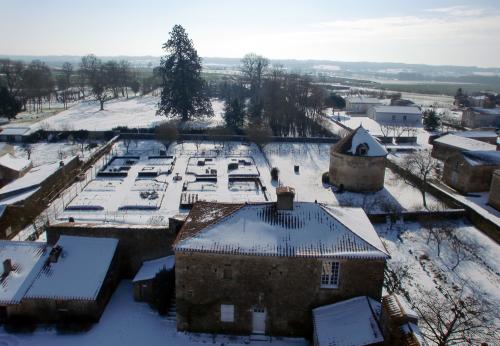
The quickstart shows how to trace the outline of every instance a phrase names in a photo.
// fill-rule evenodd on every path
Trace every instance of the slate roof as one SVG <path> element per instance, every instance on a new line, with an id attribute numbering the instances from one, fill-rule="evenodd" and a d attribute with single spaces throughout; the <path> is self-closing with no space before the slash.
<path id="1" fill-rule="evenodd" d="M 360 126 L 355 130 L 348 135 L 343 138 L 332 147 L 332 151 L 346 155 L 351 155 L 360 156 L 362 155 L 357 155 L 356 152 L 357 147 L 361 144 L 365 144 L 368 146 L 368 150 L 367 154 L 361 156 L 375 157 L 387 156 L 388 152 L 380 143 L 377 139 L 372 136 L 368 131 L 361 126 Z"/>
<path id="2" fill-rule="evenodd" d="M 196 204 L 178 235 L 174 247 L 175 251 L 186 251 L 265 256 L 336 258 L 390 258 L 388 253 L 363 210 L 358 208 L 343 208 L 308 202 L 296 202 L 293 210 L 276 210 L 276 203 L 266 203 L 239 205 L 229 204 L 225 206 L 216 203 L 212 209 L 207 208 L 207 203 L 200 205 Z"/>

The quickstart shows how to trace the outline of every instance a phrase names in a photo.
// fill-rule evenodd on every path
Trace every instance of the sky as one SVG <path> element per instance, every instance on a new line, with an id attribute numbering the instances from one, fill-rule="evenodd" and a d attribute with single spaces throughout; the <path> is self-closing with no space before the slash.
<path id="1" fill-rule="evenodd" d="M 0 0 L 0 55 L 83 55 L 91 53 L 101 56 L 127 55 L 131 56 L 162 55 L 162 47 L 173 25 L 180 24 L 185 27 L 201 57 L 240 57 L 249 52 L 254 52 L 272 59 L 319 59 L 343 61 L 395 62 L 490 67 L 500 67 L 500 0 L 459 1 L 455 0 L 308 0 L 246 0 L 87 0 L 83 1 L 63 0 Z"/>

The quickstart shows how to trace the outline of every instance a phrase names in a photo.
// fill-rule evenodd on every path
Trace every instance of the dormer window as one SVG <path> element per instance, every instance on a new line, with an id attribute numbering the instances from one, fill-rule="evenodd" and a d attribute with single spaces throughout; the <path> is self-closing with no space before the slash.
<path id="1" fill-rule="evenodd" d="M 361 143 L 363 144 L 359 144 L 356 148 L 356 153 L 354 153 L 358 156 L 365 156 L 367 155 L 369 150 L 369 146 L 365 143 Z"/>

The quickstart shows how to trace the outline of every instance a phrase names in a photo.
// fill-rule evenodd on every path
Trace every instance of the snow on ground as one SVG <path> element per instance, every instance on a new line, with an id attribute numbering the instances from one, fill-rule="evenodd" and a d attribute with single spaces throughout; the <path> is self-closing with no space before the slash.
<path id="1" fill-rule="evenodd" d="M 249 344 L 257 346 L 271 344 L 277 346 L 307 346 L 308 344 L 305 340 L 296 338 L 274 338 L 270 341 L 251 341 L 248 336 L 236 336 L 214 335 L 177 332 L 175 320 L 169 320 L 160 316 L 150 308 L 148 304 L 134 302 L 133 297 L 133 286 L 131 281 L 122 281 L 103 314 L 99 323 L 94 325 L 89 331 L 80 333 L 58 333 L 54 328 L 48 327 L 44 328 L 40 327 L 32 334 L 17 334 L 7 333 L 0 326 L 0 345 L 11 346 L 21 345 L 26 346 L 64 346 L 68 345 L 77 346 L 110 346 L 147 345 L 151 346 L 162 345 L 197 346 L 207 344 L 232 346 Z"/>
<path id="2" fill-rule="evenodd" d="M 83 129 L 91 131 L 107 131 L 119 126 L 126 126 L 130 128 L 148 128 L 153 127 L 167 118 L 155 115 L 156 113 L 159 97 L 150 95 L 146 95 L 123 99 L 123 98 L 107 101 L 104 106 L 104 110 L 100 112 L 98 102 L 90 100 L 82 101 L 69 108 L 55 115 L 46 118 L 31 126 L 32 128 L 50 130 L 78 130 Z M 213 98 L 212 103 L 214 111 L 214 117 L 197 120 L 188 122 L 185 126 L 190 127 L 211 127 L 216 126 L 222 123 L 223 102 Z"/>
<path id="3" fill-rule="evenodd" d="M 315 201 L 337 205 L 363 207 L 368 213 L 385 212 L 395 210 L 423 210 L 422 198 L 420 191 L 407 184 L 398 176 L 390 170 L 386 168 L 385 185 L 383 190 L 373 193 L 355 193 L 349 192 L 337 193 L 328 185 L 324 185 L 321 180 L 321 175 L 329 170 L 330 154 L 330 144 L 295 143 L 270 143 L 264 149 L 272 167 L 278 167 L 280 171 L 279 178 L 281 184 L 291 186 L 296 189 L 296 200 L 301 201 Z M 431 195 L 427 194 L 428 206 L 436 206 L 441 203 Z M 293 165 L 299 165 L 299 173 L 295 173 Z M 272 185 L 277 186 L 276 181 Z"/>
<path id="4" fill-rule="evenodd" d="M 428 232 L 421 223 L 399 223 L 394 225 L 376 224 L 376 228 L 391 256 L 388 262 L 388 268 L 395 271 L 403 265 L 408 266 L 409 270 L 408 275 L 403 278 L 403 286 L 415 301 L 429 290 L 438 294 L 437 287 L 443 287 L 450 291 L 465 284 L 470 292 L 475 291 L 477 295 L 495 306 L 500 306 L 500 245 L 482 233 L 476 228 L 465 222 L 456 220 L 445 222 L 453 227 L 453 234 L 467 246 L 464 257 L 455 270 L 451 269 L 456 263 L 456 253 L 450 245 L 450 241 L 446 239 L 441 244 L 440 256 L 438 254 L 437 245 L 433 238 L 427 243 Z M 434 223 L 435 228 L 440 223 Z"/>
<path id="5" fill-rule="evenodd" d="M 77 155 L 84 160 L 90 156 L 98 147 L 92 149 L 84 148 L 82 155 L 82 153 L 80 144 L 68 142 L 56 142 L 52 143 L 46 142 L 37 142 L 30 145 L 32 151 L 30 157 L 31 161 L 33 162 L 33 166 L 38 166 L 43 164 L 55 162 L 73 156 Z M 15 156 L 19 157 L 28 158 L 28 154 L 24 145 L 15 144 L 14 147 Z"/>

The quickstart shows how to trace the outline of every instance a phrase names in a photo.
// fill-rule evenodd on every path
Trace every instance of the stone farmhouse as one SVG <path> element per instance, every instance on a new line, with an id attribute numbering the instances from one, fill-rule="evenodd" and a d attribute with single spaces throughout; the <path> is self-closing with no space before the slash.
<path id="1" fill-rule="evenodd" d="M 372 136 L 361 126 L 355 130 L 331 147 L 329 174 L 330 183 L 340 188 L 344 188 L 350 191 L 362 192 L 377 191 L 383 188 L 385 174 L 387 150 Z"/>
<path id="2" fill-rule="evenodd" d="M 448 134 L 434 140 L 431 155 L 435 158 L 443 161 L 452 156 L 459 153 L 466 151 L 496 151 L 496 146 L 488 143 L 470 138 L 454 135 L 456 134 Z"/>
<path id="3" fill-rule="evenodd" d="M 500 108 L 488 108 L 472 107 L 464 110 L 462 117 L 461 124 L 466 127 L 470 128 L 491 127 L 500 128 Z"/>
<path id="4" fill-rule="evenodd" d="M 321 306 L 360 296 L 367 296 L 376 300 L 381 299 L 385 265 L 389 255 L 365 213 L 360 208 L 342 208 L 310 202 L 295 202 L 290 210 L 286 201 L 281 201 L 284 195 L 278 195 L 278 203 L 228 204 L 199 202 L 194 205 L 174 244 L 175 258 L 177 327 L 181 331 L 216 333 L 312 336 L 312 309 Z"/>
<path id="5" fill-rule="evenodd" d="M 363 116 L 367 113 L 370 108 L 381 105 L 383 103 L 379 99 L 360 96 L 354 97 L 348 97 L 346 100 L 346 111 L 352 116 Z"/>
<path id="6" fill-rule="evenodd" d="M 112 239 L 62 236 L 54 247 L 44 243 L 30 242 L 0 241 L 0 254 L 3 261 L 0 290 L 0 315 L 4 320 L 25 322 L 29 321 L 49 323 L 87 320 L 94 323 L 98 321 L 118 282 L 118 272 L 116 268 L 116 249 L 119 241 Z"/>
<path id="7" fill-rule="evenodd" d="M 455 154 L 445 160 L 443 172 L 443 179 L 445 183 L 460 192 L 464 193 L 488 191 L 490 188 L 494 171 L 500 168 L 500 152 L 496 151 L 470 151 Z"/>

